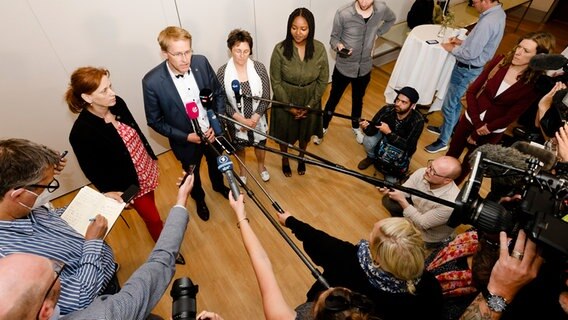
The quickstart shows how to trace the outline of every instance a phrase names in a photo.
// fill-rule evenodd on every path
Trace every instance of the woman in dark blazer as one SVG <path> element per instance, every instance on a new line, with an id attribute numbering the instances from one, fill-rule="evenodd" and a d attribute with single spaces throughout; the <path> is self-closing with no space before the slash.
<path id="1" fill-rule="evenodd" d="M 152 238 L 156 242 L 164 226 L 155 204 L 154 191 L 158 183 L 158 170 L 157 158 L 122 98 L 116 96 L 109 78 L 109 71 L 101 68 L 83 67 L 73 72 L 65 98 L 71 112 L 80 114 L 71 129 L 69 139 L 80 166 L 85 175 L 100 192 L 124 191 L 131 185 L 137 185 L 140 189 L 132 201 L 132 207 L 138 212 L 145 223 Z M 183 258 L 180 254 L 177 262 L 183 264 Z"/>
<path id="2" fill-rule="evenodd" d="M 470 173 L 469 163 L 467 159 L 475 147 L 488 143 L 495 144 L 499 143 L 507 127 L 517 119 L 538 98 L 538 94 L 534 87 L 534 83 L 542 71 L 533 70 L 529 65 L 531 58 L 537 54 L 550 52 L 554 46 L 554 38 L 550 33 L 528 33 L 520 39 L 515 47 L 504 56 L 496 56 L 487 64 L 484 70 L 469 87 L 466 93 L 467 105 L 467 110 L 462 116 L 456 128 L 446 155 L 459 158 L 466 146 L 468 150 L 462 162 L 462 175 L 454 181 L 458 184 Z"/>

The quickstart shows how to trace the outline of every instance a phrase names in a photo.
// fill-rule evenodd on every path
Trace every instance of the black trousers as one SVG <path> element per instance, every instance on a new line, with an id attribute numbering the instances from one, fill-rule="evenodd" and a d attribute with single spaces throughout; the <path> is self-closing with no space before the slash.
<path id="1" fill-rule="evenodd" d="M 359 128 L 359 119 L 361 118 L 363 105 L 363 98 L 371 77 L 371 73 L 355 78 L 346 77 L 337 70 L 335 67 L 332 76 L 332 85 L 329 98 L 326 103 L 323 116 L 323 127 L 327 129 L 335 111 L 336 107 L 340 100 L 345 90 L 350 83 L 352 84 L 352 109 L 351 116 L 353 128 Z"/>
<path id="2" fill-rule="evenodd" d="M 221 192 L 227 188 L 224 184 L 223 176 L 217 165 L 217 157 L 221 154 L 222 148 L 216 141 L 212 144 L 202 144 L 198 147 L 196 155 L 194 157 L 192 162 L 186 163 L 182 163 L 182 168 L 187 171 L 190 165 L 195 165 L 194 174 L 194 181 L 193 188 L 191 192 L 191 197 L 198 201 L 203 201 L 205 197 L 205 193 L 202 187 L 200 175 L 200 166 L 203 155 L 206 159 L 209 177 L 214 191 Z"/>

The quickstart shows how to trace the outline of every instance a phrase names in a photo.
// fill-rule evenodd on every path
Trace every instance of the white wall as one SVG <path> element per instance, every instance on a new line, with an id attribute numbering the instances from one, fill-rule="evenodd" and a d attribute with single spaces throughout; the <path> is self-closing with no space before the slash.
<path id="1" fill-rule="evenodd" d="M 157 153 L 161 153 L 169 148 L 166 140 L 146 126 L 140 80 L 146 72 L 162 61 L 156 38 L 160 30 L 169 25 L 179 25 L 175 0 L 106 0 L 88 1 L 66 0 L 0 1 L 0 37 L 3 41 L 0 57 L 0 138 L 15 137 L 24 138 L 47 145 L 59 151 L 72 150 L 68 142 L 68 134 L 75 118 L 68 110 L 63 98 L 70 75 L 77 67 L 88 65 L 106 67 L 111 71 L 111 79 L 118 94 L 123 97 Z M 328 46 L 333 15 L 338 7 L 349 1 L 343 0 L 241 0 L 189 1 L 177 1 L 181 25 L 192 33 L 194 50 L 207 56 L 215 70 L 229 58 L 225 40 L 230 30 L 240 28 L 250 31 L 255 39 L 254 58 L 264 63 L 268 69 L 273 46 L 285 37 L 287 18 L 294 8 L 303 6 L 311 9 L 316 18 L 316 38 Z M 62 186 L 54 196 L 66 193 L 88 183 L 79 167 L 74 154 L 69 152 L 68 165 L 61 177 Z M 400 19 L 404 20 L 413 0 L 386 0 Z M 330 51 L 330 68 L 335 63 Z"/>

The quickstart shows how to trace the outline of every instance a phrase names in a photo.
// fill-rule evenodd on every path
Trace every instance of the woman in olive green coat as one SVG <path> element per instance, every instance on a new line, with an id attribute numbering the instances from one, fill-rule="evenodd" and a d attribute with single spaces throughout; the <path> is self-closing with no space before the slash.
<path id="1" fill-rule="evenodd" d="M 274 93 L 273 100 L 308 107 L 313 110 L 321 111 L 321 99 L 329 79 L 329 69 L 326 50 L 322 43 L 314 39 L 315 28 L 313 15 L 307 8 L 298 8 L 291 13 L 288 20 L 286 39 L 276 45 L 272 54 L 270 66 L 271 85 Z M 311 110 L 296 108 L 283 108 L 279 106 L 273 106 L 270 119 L 270 135 L 291 144 L 299 142 L 299 148 L 305 150 L 312 135 L 322 136 L 322 119 L 321 112 L 311 112 Z M 282 157 L 282 171 L 286 177 L 290 177 L 292 174 L 288 158 Z M 298 175 L 304 175 L 306 170 L 305 162 L 299 160 L 298 167 Z M 286 144 L 280 144 L 280 151 L 287 152 L 288 148 Z M 304 153 L 300 153 L 301 158 Z"/>

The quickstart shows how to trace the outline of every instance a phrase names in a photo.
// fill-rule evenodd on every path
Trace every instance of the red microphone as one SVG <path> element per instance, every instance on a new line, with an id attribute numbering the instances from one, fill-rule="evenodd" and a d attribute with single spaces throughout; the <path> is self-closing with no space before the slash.
<path id="1" fill-rule="evenodd" d="M 185 107 L 186 111 L 187 114 L 191 122 L 194 129 L 194 132 L 198 134 L 202 141 L 205 141 L 204 135 L 201 129 L 197 120 L 199 115 L 199 109 L 197 104 L 193 101 L 186 103 Z"/>

